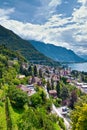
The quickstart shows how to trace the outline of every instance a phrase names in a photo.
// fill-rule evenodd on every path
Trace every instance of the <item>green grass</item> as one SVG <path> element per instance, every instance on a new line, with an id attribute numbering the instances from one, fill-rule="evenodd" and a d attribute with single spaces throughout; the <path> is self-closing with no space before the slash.
<path id="1" fill-rule="evenodd" d="M 2 103 L 2 107 L 0 104 L 0 130 L 7 130 L 6 118 L 5 111 L 5 105 L 6 104 Z"/>

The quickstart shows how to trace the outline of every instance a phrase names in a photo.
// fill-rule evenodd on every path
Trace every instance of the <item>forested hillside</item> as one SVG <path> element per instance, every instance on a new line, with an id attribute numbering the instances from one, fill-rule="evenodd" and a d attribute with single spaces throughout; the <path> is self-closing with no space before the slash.
<path id="1" fill-rule="evenodd" d="M 39 63 L 42 64 L 49 65 L 53 66 L 51 65 L 57 65 L 55 66 L 59 65 L 59 63 L 54 61 L 49 58 L 45 56 L 34 48 L 31 43 L 27 42 L 29 41 L 24 40 L 11 31 L 1 26 L 0 27 L 0 44 L 4 44 L 5 45 L 10 49 L 22 54 L 29 62 Z"/>

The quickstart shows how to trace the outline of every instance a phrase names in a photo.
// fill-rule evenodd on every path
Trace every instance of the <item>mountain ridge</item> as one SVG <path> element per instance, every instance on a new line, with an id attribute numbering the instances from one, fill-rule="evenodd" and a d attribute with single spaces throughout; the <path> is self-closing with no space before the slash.
<path id="1" fill-rule="evenodd" d="M 36 41 L 32 40 L 30 40 L 30 41 L 35 48 L 42 53 L 47 56 L 51 58 L 56 61 L 61 62 L 84 62 L 85 60 L 77 55 L 71 50 L 69 48 L 69 50 L 63 47 L 58 46 L 51 44 L 46 44 L 43 42 Z"/>
<path id="2" fill-rule="evenodd" d="M 87 55 L 85 54 L 79 56 L 81 57 L 87 61 Z"/>

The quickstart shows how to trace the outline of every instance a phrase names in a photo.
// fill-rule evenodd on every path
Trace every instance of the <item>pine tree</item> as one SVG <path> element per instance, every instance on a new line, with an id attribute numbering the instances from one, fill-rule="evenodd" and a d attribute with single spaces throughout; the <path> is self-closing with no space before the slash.
<path id="1" fill-rule="evenodd" d="M 52 78 L 51 79 L 51 85 L 52 91 L 54 88 L 54 82 Z"/>
<path id="2" fill-rule="evenodd" d="M 37 66 L 35 64 L 34 69 L 34 76 L 37 76 Z"/>
<path id="3" fill-rule="evenodd" d="M 57 93 L 57 95 L 60 99 L 60 83 L 61 82 L 57 81 L 56 89 Z"/>
<path id="4" fill-rule="evenodd" d="M 43 76 L 42 75 L 42 71 L 40 67 L 39 72 L 39 77 L 42 78 Z"/>
<path id="5" fill-rule="evenodd" d="M 48 93 L 51 88 L 50 87 L 50 83 L 48 79 L 47 84 L 47 91 Z"/>
<path id="6" fill-rule="evenodd" d="M 28 69 L 29 76 L 32 76 L 32 69 L 31 64 Z"/>

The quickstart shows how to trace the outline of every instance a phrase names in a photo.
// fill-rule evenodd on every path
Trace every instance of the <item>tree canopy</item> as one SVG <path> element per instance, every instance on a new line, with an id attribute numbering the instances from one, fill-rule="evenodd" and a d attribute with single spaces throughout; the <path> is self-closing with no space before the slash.
<path id="1" fill-rule="evenodd" d="M 71 115 L 72 125 L 72 130 L 87 130 L 87 104 L 83 104 L 82 106 L 76 106 L 74 111 L 73 111 Z"/>

